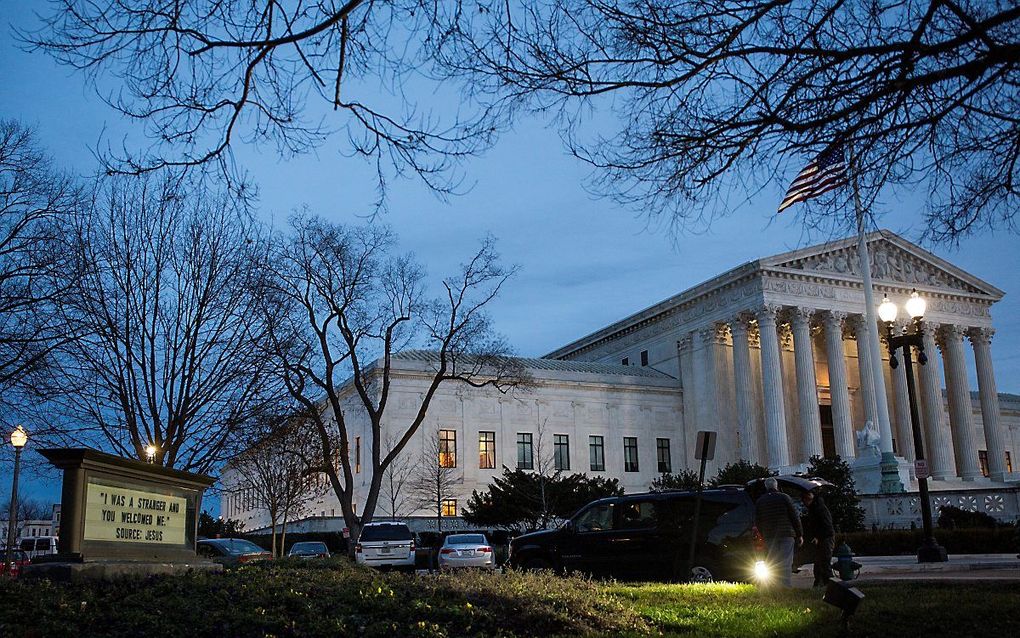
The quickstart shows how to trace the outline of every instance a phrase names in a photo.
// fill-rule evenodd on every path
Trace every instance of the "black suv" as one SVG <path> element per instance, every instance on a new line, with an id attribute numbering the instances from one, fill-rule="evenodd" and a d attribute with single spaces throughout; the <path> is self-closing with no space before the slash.
<path id="1" fill-rule="evenodd" d="M 696 496 L 695 491 L 672 491 L 635 494 L 598 500 L 582 508 L 559 528 L 521 535 L 511 542 L 509 565 L 524 569 L 552 569 L 563 572 L 581 571 L 598 577 L 651 580 L 749 580 L 764 547 L 754 525 L 754 500 L 764 492 L 762 482 L 756 481 L 745 486 L 726 486 L 703 490 L 693 565 L 687 566 Z M 801 492 L 829 485 L 824 480 L 787 476 L 777 478 L 782 489 L 796 499 Z"/>

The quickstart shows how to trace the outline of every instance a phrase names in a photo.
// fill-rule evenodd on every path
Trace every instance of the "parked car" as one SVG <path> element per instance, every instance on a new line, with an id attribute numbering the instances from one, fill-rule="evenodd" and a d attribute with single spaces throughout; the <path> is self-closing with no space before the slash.
<path id="1" fill-rule="evenodd" d="M 580 571 L 596 576 L 622 579 L 693 580 L 706 582 L 719 579 L 742 581 L 769 577 L 762 562 L 763 542 L 754 525 L 754 499 L 763 486 L 754 481 L 746 487 L 728 486 L 703 490 L 695 544 L 694 562 L 688 565 L 696 491 L 673 491 L 635 494 L 602 499 L 585 506 L 559 528 L 522 535 L 511 541 L 509 565 L 521 569 L 552 569 L 563 572 Z M 800 477 L 777 477 L 785 491 L 797 492 L 829 485 L 825 481 Z"/>
<path id="2" fill-rule="evenodd" d="M 468 567 L 495 569 L 495 564 L 493 548 L 484 534 L 471 534 L 453 534 L 446 537 L 439 551 L 438 562 L 440 569 L 450 569 Z"/>
<path id="3" fill-rule="evenodd" d="M 287 554 L 288 557 L 297 557 L 305 559 L 318 558 L 330 558 L 330 553 L 325 543 L 317 541 L 308 541 L 304 542 L 295 542 Z"/>
<path id="4" fill-rule="evenodd" d="M 245 539 L 233 538 L 219 538 L 215 539 L 206 539 L 198 540 L 196 544 L 197 553 L 201 556 L 228 567 L 233 567 L 256 561 L 272 559 L 272 554 L 254 543 Z"/>
<path id="5" fill-rule="evenodd" d="M 355 557 L 358 564 L 380 567 L 392 567 L 406 569 L 414 569 L 415 563 L 415 544 L 413 535 L 406 524 L 395 522 L 373 522 L 365 525 L 355 546 Z"/>
<path id="6" fill-rule="evenodd" d="M 58 553 L 58 542 L 59 540 L 57 536 L 39 536 L 35 537 L 22 538 L 19 544 L 19 548 L 23 551 L 25 551 L 30 559 L 40 556 L 49 555 Z"/>
<path id="7" fill-rule="evenodd" d="M 19 548 L 15 548 L 11 550 L 11 569 L 10 573 L 12 577 L 17 577 L 22 573 L 22 569 L 27 565 L 31 563 L 31 559 L 27 552 Z M 7 551 L 5 547 L 0 552 L 0 577 L 8 575 L 7 566 Z"/>

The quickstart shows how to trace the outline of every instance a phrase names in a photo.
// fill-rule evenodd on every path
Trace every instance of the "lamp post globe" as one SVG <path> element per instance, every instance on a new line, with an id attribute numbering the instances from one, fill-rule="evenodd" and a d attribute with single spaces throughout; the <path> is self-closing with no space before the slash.
<path id="1" fill-rule="evenodd" d="M 156 454 L 158 448 L 154 444 L 150 444 L 145 447 L 146 460 L 150 463 L 154 463 Z"/>
<path id="2" fill-rule="evenodd" d="M 878 313 L 881 320 L 887 324 L 889 324 L 895 321 L 898 314 L 898 306 L 890 300 L 888 296 L 885 296 L 882 302 L 878 308 Z"/>
<path id="3" fill-rule="evenodd" d="M 910 297 L 905 304 L 905 308 L 909 316 L 916 321 L 921 321 L 926 310 L 926 302 L 924 298 L 919 295 L 916 290 L 913 289 Z"/>
<path id="4" fill-rule="evenodd" d="M 24 429 L 19 425 L 12 433 L 10 437 L 11 444 L 15 451 L 15 460 L 10 504 L 8 512 L 8 526 L 6 540 L 6 554 L 5 558 L 7 574 L 14 575 L 12 559 L 14 545 L 16 541 L 15 535 L 18 504 L 18 481 L 20 470 L 20 459 L 21 453 L 28 441 L 28 436 Z"/>

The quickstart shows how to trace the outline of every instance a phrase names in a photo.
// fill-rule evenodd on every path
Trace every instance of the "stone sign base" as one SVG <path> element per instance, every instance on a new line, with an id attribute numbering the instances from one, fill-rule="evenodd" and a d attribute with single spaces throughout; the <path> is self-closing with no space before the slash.
<path id="1" fill-rule="evenodd" d="M 23 568 L 22 576 L 28 578 L 44 578 L 57 581 L 76 582 L 91 580 L 110 580 L 131 577 L 145 578 L 149 576 L 182 574 L 193 570 L 209 573 L 221 572 L 224 567 L 220 564 L 208 561 L 182 562 L 173 562 L 102 561 L 98 562 L 50 562 L 28 565 Z"/>

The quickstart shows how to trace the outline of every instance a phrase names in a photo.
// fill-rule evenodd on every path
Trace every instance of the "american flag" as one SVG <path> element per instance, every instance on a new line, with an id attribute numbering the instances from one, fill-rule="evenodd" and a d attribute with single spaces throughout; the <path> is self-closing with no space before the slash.
<path id="1" fill-rule="evenodd" d="M 811 199 L 840 186 L 846 183 L 847 177 L 846 164 L 844 158 L 844 148 L 842 144 L 834 143 L 809 162 L 792 183 L 778 209 L 779 213 L 793 204 Z"/>

